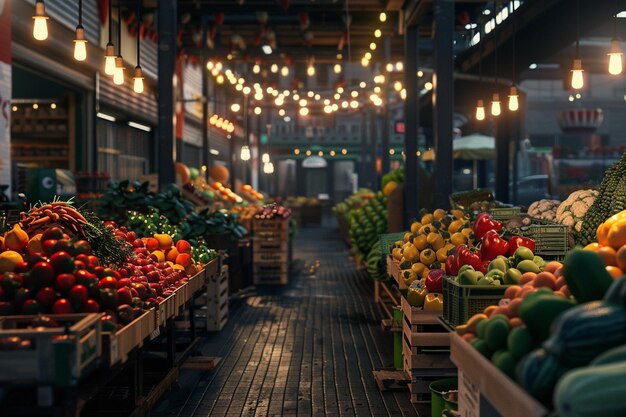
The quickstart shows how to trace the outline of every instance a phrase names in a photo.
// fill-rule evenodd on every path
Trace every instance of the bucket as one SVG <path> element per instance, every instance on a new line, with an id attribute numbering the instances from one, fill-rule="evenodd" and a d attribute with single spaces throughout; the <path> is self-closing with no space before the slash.
<path id="1" fill-rule="evenodd" d="M 445 392 L 443 395 L 444 404 L 446 409 L 456 411 L 458 410 L 458 391 L 456 390 L 451 390 L 453 391 Z"/>
<path id="2" fill-rule="evenodd" d="M 431 393 L 431 417 L 440 417 L 442 414 L 442 412 L 446 407 L 443 397 L 443 392 L 445 392 L 458 389 L 458 383 L 457 378 L 450 378 L 446 379 L 443 379 L 432 382 L 429 386 Z"/>

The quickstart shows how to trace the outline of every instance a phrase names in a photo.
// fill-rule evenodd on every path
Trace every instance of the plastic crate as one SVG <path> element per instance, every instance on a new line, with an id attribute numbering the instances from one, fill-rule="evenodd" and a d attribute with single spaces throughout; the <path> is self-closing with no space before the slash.
<path id="1" fill-rule="evenodd" d="M 521 214 L 521 207 L 503 207 L 501 208 L 496 208 L 490 209 L 490 213 L 491 217 L 495 220 L 502 221 L 506 221 L 512 218 Z"/>
<path id="2" fill-rule="evenodd" d="M 454 193 L 449 196 L 449 200 L 452 208 L 457 209 L 464 209 L 468 208 L 471 204 L 475 202 L 486 201 L 494 201 L 494 196 L 491 190 L 487 189 L 477 189 L 468 191 Z"/>
<path id="3" fill-rule="evenodd" d="M 464 324 L 471 317 L 475 314 L 482 313 L 486 307 L 498 304 L 508 286 L 476 285 L 462 285 L 456 282 L 453 277 L 446 276 L 443 282 L 443 318 L 449 325 L 454 326 Z"/>
<path id="4" fill-rule="evenodd" d="M 27 328 L 37 316 L 8 316 L 0 318 L 0 338 L 16 337 L 31 341 L 31 345 L 28 349 L 5 350 L 0 353 L 0 382 L 53 384 L 59 386 L 75 385 L 84 376 L 94 369 L 99 362 L 102 354 L 101 322 L 100 318 L 103 314 L 95 313 L 86 314 L 79 313 L 62 315 L 48 315 L 58 323 L 60 327 L 40 329 Z"/>
<path id="5" fill-rule="evenodd" d="M 395 233 L 383 234 L 379 235 L 379 243 L 381 252 L 383 255 L 391 253 L 391 248 L 395 243 L 397 241 L 404 239 L 404 232 L 398 232 L 400 233 Z"/>
<path id="6" fill-rule="evenodd" d="M 563 260 L 570 248 L 569 241 L 569 231 L 568 226 L 561 224 L 536 218 L 532 218 L 532 223 L 528 226 L 524 226 L 516 230 L 516 233 L 535 240 L 535 254 L 547 260 Z"/>

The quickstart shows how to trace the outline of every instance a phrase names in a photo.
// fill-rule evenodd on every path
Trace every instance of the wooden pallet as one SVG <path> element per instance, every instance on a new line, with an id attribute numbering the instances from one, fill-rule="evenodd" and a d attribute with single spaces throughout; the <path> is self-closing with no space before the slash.
<path id="1" fill-rule="evenodd" d="M 253 252 L 255 253 L 265 251 L 277 251 L 284 252 L 288 251 L 289 247 L 289 239 L 266 239 L 254 237 L 253 242 Z"/>
<path id="2" fill-rule="evenodd" d="M 220 275 L 207 283 L 206 304 L 206 331 L 220 331 L 226 325 L 229 315 L 229 279 L 228 266 L 223 266 Z"/>
<path id="3" fill-rule="evenodd" d="M 284 263 L 288 263 L 288 251 L 282 251 L 265 250 L 261 251 L 254 251 L 253 260 L 254 263 L 261 262 L 269 262 Z"/>

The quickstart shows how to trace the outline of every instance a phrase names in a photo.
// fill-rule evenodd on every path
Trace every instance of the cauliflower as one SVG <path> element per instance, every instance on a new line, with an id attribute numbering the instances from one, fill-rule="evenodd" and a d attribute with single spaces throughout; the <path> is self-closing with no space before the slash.
<path id="1" fill-rule="evenodd" d="M 528 214 L 533 217 L 548 221 L 554 221 L 556 216 L 556 212 L 561 202 L 557 200 L 542 199 L 531 204 L 528 209 Z"/>
<path id="2" fill-rule="evenodd" d="M 598 191 L 594 190 L 580 190 L 572 193 L 568 197 L 558 208 L 556 211 L 556 222 L 566 225 L 571 229 L 578 231 L 582 230 L 583 218 L 585 214 L 594 202 L 598 195 Z"/>

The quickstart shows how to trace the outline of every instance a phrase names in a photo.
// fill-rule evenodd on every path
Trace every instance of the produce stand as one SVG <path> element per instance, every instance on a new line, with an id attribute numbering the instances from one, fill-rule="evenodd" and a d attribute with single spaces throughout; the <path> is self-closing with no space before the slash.
<path id="1" fill-rule="evenodd" d="M 453 332 L 450 336 L 451 344 L 451 359 L 459 369 L 459 410 L 463 416 L 472 417 L 544 417 L 549 414 L 548 410 L 533 398 L 514 382 L 497 369 L 492 363 L 485 358 L 467 342 Z"/>

